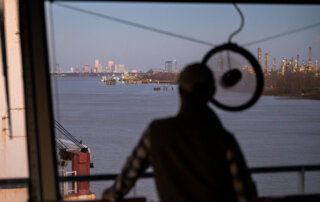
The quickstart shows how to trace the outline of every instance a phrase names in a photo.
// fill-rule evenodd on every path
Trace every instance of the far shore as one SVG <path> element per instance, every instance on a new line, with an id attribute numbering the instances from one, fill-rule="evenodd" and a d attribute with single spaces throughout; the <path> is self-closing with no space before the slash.
<path id="1" fill-rule="evenodd" d="M 313 90 L 306 91 L 303 93 L 285 93 L 277 92 L 274 90 L 264 90 L 263 95 L 270 96 L 276 96 L 280 98 L 281 99 L 305 99 L 316 100 L 320 100 L 320 91 L 319 89 L 315 89 Z"/>

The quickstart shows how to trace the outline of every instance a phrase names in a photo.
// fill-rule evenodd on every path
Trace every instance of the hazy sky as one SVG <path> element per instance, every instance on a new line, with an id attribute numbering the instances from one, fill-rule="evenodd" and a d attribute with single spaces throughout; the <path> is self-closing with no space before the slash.
<path id="1" fill-rule="evenodd" d="M 211 47 L 133 27 L 65 8 L 53 3 L 51 6 L 54 24 L 54 34 L 56 63 L 67 70 L 71 66 L 87 64 L 93 65 L 95 58 L 99 59 L 104 68 L 109 60 L 113 60 L 118 64 L 125 64 L 126 69 L 133 69 L 138 68 L 144 70 L 152 68 L 163 68 L 165 61 L 176 59 L 182 65 L 202 60 L 204 55 Z M 231 32 L 238 28 L 240 23 L 240 17 L 232 4 L 197 4 L 131 3 L 103 3 L 63 3 L 66 4 L 130 21 L 188 36 L 217 44 L 226 42 Z M 233 41 L 242 44 L 300 27 L 320 22 L 320 5 L 258 5 L 238 4 L 245 17 L 245 24 L 242 32 L 235 36 Z M 273 57 L 277 58 L 278 66 L 283 57 L 291 58 L 300 53 L 300 62 L 308 59 L 308 47 L 312 46 L 312 59 L 320 59 L 320 25 L 313 28 L 270 41 L 247 47 L 256 57 L 258 47 L 262 48 L 262 54 L 269 52 L 270 64 Z M 47 3 L 47 10 L 50 11 L 50 3 Z M 49 22 L 49 32 L 52 27 Z M 53 37 L 49 33 L 49 40 Z"/>

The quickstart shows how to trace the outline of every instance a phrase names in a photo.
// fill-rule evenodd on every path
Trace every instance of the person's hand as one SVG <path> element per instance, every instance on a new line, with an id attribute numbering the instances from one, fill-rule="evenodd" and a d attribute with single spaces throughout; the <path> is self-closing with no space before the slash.
<path id="1" fill-rule="evenodd" d="M 111 186 L 110 188 L 107 189 L 103 192 L 102 197 L 103 201 L 108 202 L 115 202 L 115 200 L 112 194 L 113 190 Z"/>

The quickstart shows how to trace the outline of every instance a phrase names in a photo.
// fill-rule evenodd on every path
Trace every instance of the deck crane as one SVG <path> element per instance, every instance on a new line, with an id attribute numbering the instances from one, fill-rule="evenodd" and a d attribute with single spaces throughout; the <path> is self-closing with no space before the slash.
<path id="1" fill-rule="evenodd" d="M 93 168 L 92 156 L 90 150 L 87 145 L 83 144 L 82 140 L 78 140 L 65 128 L 56 120 L 54 125 L 56 133 L 55 141 L 56 141 L 57 160 L 60 172 L 65 176 L 69 172 L 65 172 L 65 168 L 68 166 L 68 162 L 71 161 L 72 163 L 71 169 L 73 170 L 70 172 L 74 175 L 90 175 L 90 168 Z M 63 184 L 63 187 L 62 191 L 64 199 L 71 199 L 71 200 L 80 198 L 93 199 L 95 198 L 95 194 L 90 192 L 90 182 L 72 182 L 72 193 L 68 189 L 68 183 Z"/>

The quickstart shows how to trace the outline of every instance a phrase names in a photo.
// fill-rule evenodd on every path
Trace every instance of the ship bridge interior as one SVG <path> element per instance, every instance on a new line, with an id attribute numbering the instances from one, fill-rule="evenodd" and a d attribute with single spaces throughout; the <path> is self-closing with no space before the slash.
<path id="1" fill-rule="evenodd" d="M 122 95 L 122 86 L 128 86 L 128 93 L 115 102 L 124 102 L 128 99 L 136 100 L 138 96 L 149 96 L 149 90 L 157 98 L 162 95 L 174 97 L 172 103 L 161 98 L 158 104 L 138 102 L 136 109 L 131 112 L 134 119 L 144 109 L 153 116 L 146 115 L 144 119 L 157 118 L 156 113 L 163 114 L 164 106 L 168 102 L 168 111 L 176 110 L 171 103 L 178 105 L 177 96 L 176 78 L 182 67 L 196 59 L 201 62 L 207 52 L 216 46 L 234 42 L 254 56 L 255 60 L 260 68 L 258 72 L 248 66 L 241 66 L 242 75 L 246 76 L 242 85 L 245 89 L 238 89 L 255 95 L 245 97 L 240 107 L 231 99 L 223 99 L 223 93 L 218 95 L 222 99 L 213 103 L 224 121 L 236 124 L 243 114 L 236 112 L 261 104 L 260 96 L 264 88 L 263 96 L 268 96 L 262 103 L 269 103 L 262 113 L 269 113 L 273 102 L 274 84 L 270 84 L 272 75 L 284 76 L 295 72 L 305 75 L 314 75 L 315 79 L 308 77 L 310 82 L 319 83 L 320 68 L 318 64 L 320 49 L 320 0 L 312 0 L 196 1 L 113 1 L 97 0 L 93 1 L 77 0 L 0 0 L 0 32 L 1 36 L 0 73 L 0 114 L 1 118 L 0 159 L 0 201 L 102 201 L 101 192 L 113 183 L 121 169 L 121 165 L 139 137 L 125 137 L 110 144 L 110 138 L 100 139 L 101 133 L 110 133 L 121 129 L 125 133 L 139 133 L 143 130 L 140 125 L 146 126 L 145 120 L 139 122 L 139 127 L 133 124 L 116 113 L 121 110 L 124 115 L 135 108 L 134 104 L 126 107 L 115 105 L 102 114 L 100 110 L 102 105 L 98 100 L 102 91 L 106 89 L 121 89 L 116 93 Z M 308 110 L 314 113 L 306 120 L 297 118 L 298 126 L 293 130 L 288 122 L 301 114 L 292 114 L 289 108 L 289 121 L 279 118 L 287 111 L 280 109 L 260 120 L 270 124 L 262 131 L 251 122 L 244 126 L 239 124 L 235 132 L 238 136 L 248 158 L 249 169 L 257 184 L 259 197 L 258 201 L 320 201 L 320 178 L 319 121 L 319 113 L 312 106 L 318 105 L 320 86 L 304 89 L 296 96 L 309 96 L 306 104 L 302 103 L 296 111 Z M 123 201 L 159 201 L 153 181 L 154 175 L 151 168 L 141 175 L 138 181 L 147 181 L 146 185 L 138 184 Z M 84 62 L 84 52 L 98 50 L 101 45 L 101 51 L 106 51 L 110 55 L 117 51 L 127 57 L 128 64 L 138 58 L 153 68 L 145 69 L 132 68 L 126 71 L 126 66 L 121 60 L 116 65 L 111 57 L 103 66 L 99 62 L 100 53 L 94 53 L 89 57 L 92 61 L 93 67 Z M 290 50 L 293 45 L 302 46 L 304 61 L 282 58 L 280 51 Z M 271 135 L 282 125 L 278 132 L 287 135 L 293 131 L 308 134 L 308 144 L 304 145 L 304 139 L 295 139 L 288 136 L 282 138 Z M 269 159 L 267 165 L 259 154 L 263 154 L 270 138 L 274 138 L 278 157 L 265 152 Z M 256 150 L 250 148 L 250 144 L 254 144 L 255 133 L 271 133 L 270 137 L 261 138 Z M 261 63 L 261 43 L 270 43 L 265 45 L 265 49 L 278 51 L 281 58 L 270 60 L 273 53 L 268 53 L 262 48 L 263 54 Z M 162 67 L 157 69 L 147 58 L 159 55 Z M 92 90 L 90 85 L 99 85 L 98 92 L 87 97 L 82 94 L 86 89 Z M 245 114 L 249 122 L 254 121 L 256 114 L 261 114 L 260 108 Z M 83 68 L 67 62 L 57 65 L 61 61 L 70 61 L 75 58 L 82 62 Z M 89 113 L 80 113 L 86 98 L 93 103 L 87 105 Z M 71 112 L 63 106 L 64 99 L 70 99 L 68 107 L 80 105 Z M 271 18 L 261 24 L 254 22 L 261 20 L 264 12 Z M 99 116 L 112 118 L 117 121 L 106 123 L 100 120 Z M 89 122 L 103 127 L 100 131 L 95 127 L 89 133 Z M 101 144 L 101 148 L 110 147 L 108 153 L 95 147 L 94 143 Z M 297 155 L 289 145 L 296 145 L 302 152 Z M 245 133 L 250 130 L 251 137 L 242 139 L 241 132 Z M 290 17 L 284 18 L 271 17 L 282 13 L 284 17 L 286 11 Z M 82 87 L 75 83 L 82 79 L 88 86 Z M 109 170 L 103 167 L 109 160 L 113 165 Z M 155 77 L 155 72 L 173 77 Z M 290 95 L 286 90 L 275 96 Z M 217 15 L 208 9 L 216 6 Z M 98 42 L 101 36 L 112 39 Z M 87 38 L 87 42 L 80 44 L 75 39 L 82 40 Z M 180 12 L 181 16 L 176 21 L 172 18 Z M 166 51 L 172 54 L 175 50 L 177 55 L 165 56 Z M 222 110 L 231 111 L 237 115 L 229 115 Z M 241 61 L 235 55 L 232 62 Z M 140 91 L 134 91 L 136 86 L 142 86 Z M 73 94 L 74 89 L 80 89 L 78 94 Z M 196 33 L 202 28 L 208 31 Z M 294 105 L 290 102 L 281 106 Z M 121 141 L 128 142 L 121 147 Z M 110 10 L 102 11 L 110 5 Z M 144 66 L 136 62 L 136 67 Z M 269 30 L 263 27 L 276 27 Z M 163 15 L 155 20 L 157 14 Z M 224 62 L 218 59 L 218 65 Z M 115 60 L 120 60 L 115 53 Z M 119 124 L 118 128 L 110 126 Z M 127 151 L 120 154 L 121 149 Z M 272 117 L 278 117 L 275 122 Z M 89 45 L 96 44 L 96 48 Z M 292 83 L 299 83 L 298 79 Z M 153 112 L 150 108 L 157 108 Z M 143 15 L 148 14 L 150 19 Z M 317 54 L 312 55 L 311 50 Z"/>

